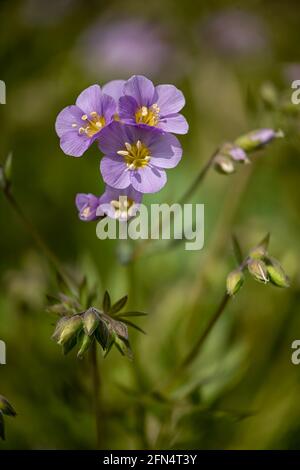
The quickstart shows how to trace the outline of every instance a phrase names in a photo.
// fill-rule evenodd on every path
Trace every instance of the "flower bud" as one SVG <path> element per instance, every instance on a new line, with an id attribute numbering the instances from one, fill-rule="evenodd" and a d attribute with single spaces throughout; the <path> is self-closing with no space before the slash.
<path id="1" fill-rule="evenodd" d="M 278 287 L 289 287 L 289 279 L 285 272 L 284 271 L 281 265 L 275 258 L 269 257 L 266 260 L 267 272 L 269 276 L 271 282 Z"/>
<path id="2" fill-rule="evenodd" d="M 269 128 L 264 128 L 262 129 L 258 129 L 246 134 L 241 136 L 234 141 L 235 145 L 242 148 L 245 152 L 251 152 L 259 149 L 272 141 L 276 138 L 284 137 L 282 130 L 275 131 Z"/>
<path id="3" fill-rule="evenodd" d="M 242 271 L 238 268 L 238 269 L 234 270 L 228 274 L 226 282 L 227 291 L 228 295 L 232 296 L 236 294 L 239 291 L 243 284 L 244 280 L 244 276 Z"/>
<path id="4" fill-rule="evenodd" d="M 269 281 L 266 264 L 262 260 L 258 259 L 253 259 L 253 258 L 248 261 L 248 268 L 249 272 L 255 280 L 256 280 L 260 282 L 266 283 Z"/>
<path id="5" fill-rule="evenodd" d="M 84 334 L 82 340 L 80 348 L 77 354 L 77 357 L 81 359 L 86 351 L 87 351 L 92 343 L 93 339 L 94 339 L 93 336 L 90 336 L 86 334 Z"/>
<path id="6" fill-rule="evenodd" d="M 270 238 L 270 234 L 268 233 L 261 241 L 260 243 L 249 252 L 249 257 L 252 258 L 256 259 L 260 259 L 264 258 L 267 254 Z"/>
<path id="7" fill-rule="evenodd" d="M 225 174 L 230 174 L 234 172 L 235 168 L 232 159 L 225 155 L 219 154 L 215 157 L 214 162 L 214 166 L 216 170 L 220 173 Z"/>
<path id="8" fill-rule="evenodd" d="M 98 325 L 100 320 L 99 315 L 95 309 L 93 308 L 89 308 L 85 313 L 83 319 L 84 330 L 87 336 L 88 335 L 89 336 L 93 334 Z"/>
<path id="9" fill-rule="evenodd" d="M 246 152 L 241 148 L 231 143 L 225 143 L 221 148 L 219 154 L 223 156 L 227 156 L 235 161 L 243 163 L 250 163 L 250 161 L 247 156 Z"/>
<path id="10" fill-rule="evenodd" d="M 82 320 L 80 316 L 79 315 L 75 315 L 65 320 L 62 326 L 58 336 L 59 336 L 57 341 L 59 345 L 63 345 L 73 337 L 82 327 Z"/>
<path id="11" fill-rule="evenodd" d="M 0 412 L 2 412 L 4 416 L 5 415 L 12 416 L 16 416 L 16 413 L 14 409 L 7 399 L 1 395 L 0 396 Z"/>

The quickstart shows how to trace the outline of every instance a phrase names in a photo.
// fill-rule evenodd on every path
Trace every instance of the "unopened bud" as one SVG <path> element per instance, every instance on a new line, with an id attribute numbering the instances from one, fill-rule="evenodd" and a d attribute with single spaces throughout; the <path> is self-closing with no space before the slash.
<path id="1" fill-rule="evenodd" d="M 219 153 L 223 156 L 226 156 L 231 158 L 235 161 L 243 163 L 250 163 L 250 161 L 247 156 L 246 152 L 241 148 L 231 143 L 225 143 L 221 148 Z"/>
<path id="2" fill-rule="evenodd" d="M 84 334 L 82 340 L 80 348 L 77 354 L 77 357 L 81 359 L 86 351 L 88 350 L 94 338 L 91 336 Z"/>
<path id="3" fill-rule="evenodd" d="M 249 257 L 251 258 L 260 259 L 264 258 L 267 254 L 270 238 L 270 234 L 268 233 L 258 245 L 249 252 Z"/>
<path id="4" fill-rule="evenodd" d="M 226 282 L 227 291 L 228 295 L 232 296 L 236 294 L 240 289 L 242 286 L 244 281 L 244 277 L 243 273 L 240 269 L 236 269 L 228 274 Z"/>
<path id="5" fill-rule="evenodd" d="M 84 330 L 87 336 L 88 334 L 89 336 L 93 334 L 98 325 L 100 320 L 99 315 L 95 309 L 93 308 L 89 308 L 85 313 L 83 319 Z"/>
<path id="6" fill-rule="evenodd" d="M 264 262 L 262 260 L 258 259 L 250 259 L 248 262 L 248 269 L 250 273 L 253 277 L 256 280 L 260 282 L 267 283 L 269 280 L 266 266 Z"/>
<path id="7" fill-rule="evenodd" d="M 239 147 L 241 147 L 244 151 L 249 152 L 255 151 L 264 146 L 272 141 L 276 138 L 280 138 L 285 136 L 281 130 L 276 131 L 272 129 L 268 128 L 261 129 L 255 130 L 247 134 L 243 135 L 236 139 L 234 143 Z"/>
<path id="8" fill-rule="evenodd" d="M 219 154 L 215 157 L 214 162 L 214 166 L 216 170 L 220 173 L 225 174 L 230 174 L 234 172 L 235 168 L 232 160 L 230 157 L 223 155 Z"/>
<path id="9" fill-rule="evenodd" d="M 80 316 L 76 315 L 71 317 L 64 321 L 64 324 L 63 324 L 59 334 L 58 341 L 57 341 L 59 345 L 63 345 L 73 337 L 82 327 L 82 320 Z"/>
<path id="10" fill-rule="evenodd" d="M 275 258 L 269 257 L 266 260 L 267 271 L 271 282 L 278 287 L 289 287 L 289 279 L 285 272 L 284 271 L 281 265 Z"/>

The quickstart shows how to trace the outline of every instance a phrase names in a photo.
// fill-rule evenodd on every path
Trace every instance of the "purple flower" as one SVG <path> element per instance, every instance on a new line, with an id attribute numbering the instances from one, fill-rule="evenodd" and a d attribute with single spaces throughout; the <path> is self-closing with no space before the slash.
<path id="1" fill-rule="evenodd" d="M 162 131 L 184 134 L 188 132 L 188 125 L 186 119 L 178 112 L 185 106 L 185 99 L 181 91 L 172 85 L 162 85 L 154 86 L 152 81 L 141 75 L 134 75 L 124 85 L 124 96 L 119 99 L 119 106 L 120 118 L 124 123 L 160 129 Z"/>
<path id="2" fill-rule="evenodd" d="M 137 191 L 131 186 L 124 189 L 116 189 L 106 185 L 105 193 L 99 198 L 99 204 L 97 212 L 101 215 L 103 213 L 112 218 L 121 220 L 122 221 L 126 220 L 136 214 L 140 206 L 142 200 L 143 194 Z"/>
<path id="3" fill-rule="evenodd" d="M 79 218 L 83 221 L 92 221 L 97 219 L 98 217 L 103 216 L 102 212 L 98 210 L 99 204 L 100 203 L 99 198 L 92 194 L 86 194 L 80 193 L 76 195 L 76 201 L 75 199 L 76 206 L 79 212 Z"/>
<path id="4" fill-rule="evenodd" d="M 68 106 L 61 111 L 57 117 L 55 126 L 57 134 L 60 138 L 60 145 L 65 154 L 72 156 L 79 157 L 84 153 L 95 140 L 99 138 L 101 131 L 116 118 L 117 108 L 117 102 L 123 91 L 124 81 L 120 80 L 116 80 L 107 84 L 101 89 L 99 85 L 93 85 L 83 91 L 78 97 L 75 105 Z"/>
<path id="5" fill-rule="evenodd" d="M 123 125 L 114 121 L 111 125 L 103 129 L 99 146 L 101 150 L 105 155 L 101 161 L 100 168 L 105 183 L 114 188 L 119 189 L 124 189 L 131 185 L 136 190 L 142 193 L 153 193 L 158 191 L 165 185 L 167 180 L 165 168 L 172 168 L 176 166 L 180 160 L 182 155 L 182 149 L 177 138 L 170 134 L 154 132 L 150 129 L 127 125 Z"/>

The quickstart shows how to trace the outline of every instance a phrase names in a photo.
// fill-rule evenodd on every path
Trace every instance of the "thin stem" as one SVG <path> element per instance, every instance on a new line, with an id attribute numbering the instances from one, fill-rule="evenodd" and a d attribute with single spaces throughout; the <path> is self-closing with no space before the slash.
<path id="1" fill-rule="evenodd" d="M 100 377 L 100 373 L 98 365 L 97 350 L 97 346 L 95 342 L 93 342 L 90 352 L 90 357 L 92 372 L 93 393 L 94 407 L 95 419 L 96 433 L 96 437 L 97 449 L 101 449 L 102 439 L 102 414 L 100 400 L 101 382 Z"/>
<path id="2" fill-rule="evenodd" d="M 178 203 L 181 205 L 187 202 L 192 196 L 202 182 L 205 178 L 213 163 L 215 157 L 219 151 L 219 147 L 211 156 L 201 170 L 191 185 L 182 196 L 179 200 Z M 143 243 L 139 244 L 132 254 L 132 261 L 137 260 L 141 256 L 144 251 L 145 247 L 151 242 L 151 238 L 143 241 Z M 160 220 L 158 228 L 158 233 L 160 230 L 161 222 Z"/>
<path id="3" fill-rule="evenodd" d="M 27 217 L 24 213 L 19 204 L 11 192 L 9 187 L 3 190 L 3 192 L 7 200 L 17 215 L 18 215 L 19 219 L 25 228 L 30 234 L 36 243 L 44 253 L 57 270 L 62 276 L 66 281 L 73 282 L 68 273 L 64 269 L 55 253 L 51 249 L 44 240 L 32 223 Z"/>
<path id="4" fill-rule="evenodd" d="M 194 181 L 178 201 L 179 204 L 183 204 L 189 200 L 202 182 L 206 176 L 212 165 L 215 157 L 218 154 L 219 150 L 218 148 L 211 156 L 196 177 Z"/>
<path id="5" fill-rule="evenodd" d="M 197 356 L 201 349 L 207 337 L 215 324 L 225 309 L 230 298 L 230 297 L 226 292 L 222 299 L 215 312 L 212 316 L 208 324 L 200 337 L 182 362 L 180 368 L 185 368 L 189 366 L 194 360 Z"/>
<path id="6" fill-rule="evenodd" d="M 190 366 L 198 355 L 206 339 L 211 331 L 213 327 L 224 311 L 230 298 L 230 297 L 226 292 L 223 296 L 221 301 L 202 334 L 200 336 L 187 354 L 183 360 L 175 369 L 172 374 L 166 382 L 162 388 L 159 388 L 158 392 L 162 394 L 166 394 L 173 386 L 177 381 L 180 376 L 180 374 Z"/>

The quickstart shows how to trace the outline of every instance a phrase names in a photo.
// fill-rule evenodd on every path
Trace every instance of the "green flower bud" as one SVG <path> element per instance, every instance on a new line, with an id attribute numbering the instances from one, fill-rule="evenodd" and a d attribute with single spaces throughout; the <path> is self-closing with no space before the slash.
<path id="1" fill-rule="evenodd" d="M 64 322 L 60 330 L 58 339 L 57 341 L 59 345 L 63 345 L 71 339 L 82 327 L 82 320 L 79 314 L 74 316 L 70 317 L 66 320 Z"/>
<path id="2" fill-rule="evenodd" d="M 83 317 L 83 321 L 84 329 L 86 335 L 92 335 L 99 324 L 100 318 L 99 319 L 99 314 L 97 312 L 94 308 L 89 308 L 85 313 Z"/>
<path id="3" fill-rule="evenodd" d="M 240 289 L 242 286 L 244 282 L 244 276 L 242 270 L 238 268 L 228 274 L 226 282 L 227 291 L 228 295 L 232 296 L 236 294 Z"/>
<path id="4" fill-rule="evenodd" d="M 259 282 L 267 283 L 269 281 L 266 264 L 262 260 L 258 259 L 250 259 L 247 264 L 249 273 L 251 274 L 253 278 Z"/>
<path id="5" fill-rule="evenodd" d="M 249 252 L 249 257 L 251 258 L 260 259 L 264 258 L 267 254 L 270 238 L 270 234 L 268 233 L 258 245 Z"/>
<path id="6" fill-rule="evenodd" d="M 219 173 L 226 174 L 230 174 L 234 172 L 235 170 L 234 164 L 232 160 L 229 156 L 218 154 L 214 159 L 214 167 Z"/>
<path id="7" fill-rule="evenodd" d="M 278 287 L 289 287 L 289 279 L 285 272 L 284 271 L 280 263 L 274 258 L 268 257 L 266 260 L 267 272 L 269 276 L 271 282 Z"/>
<path id="8" fill-rule="evenodd" d="M 275 131 L 272 129 L 266 128 L 258 129 L 241 136 L 235 140 L 234 144 L 241 148 L 247 152 L 251 152 L 257 150 L 262 147 L 266 145 L 272 141 L 276 138 L 280 138 L 284 136 L 283 132 L 281 130 Z"/>
<path id="9" fill-rule="evenodd" d="M 5 415 L 12 416 L 16 416 L 16 413 L 14 409 L 7 399 L 1 395 L 0 396 L 0 412 L 2 412 L 4 416 Z"/>
<path id="10" fill-rule="evenodd" d="M 81 359 L 86 351 L 88 350 L 92 343 L 95 337 L 84 334 L 82 339 L 80 348 L 77 354 L 77 357 Z"/>

